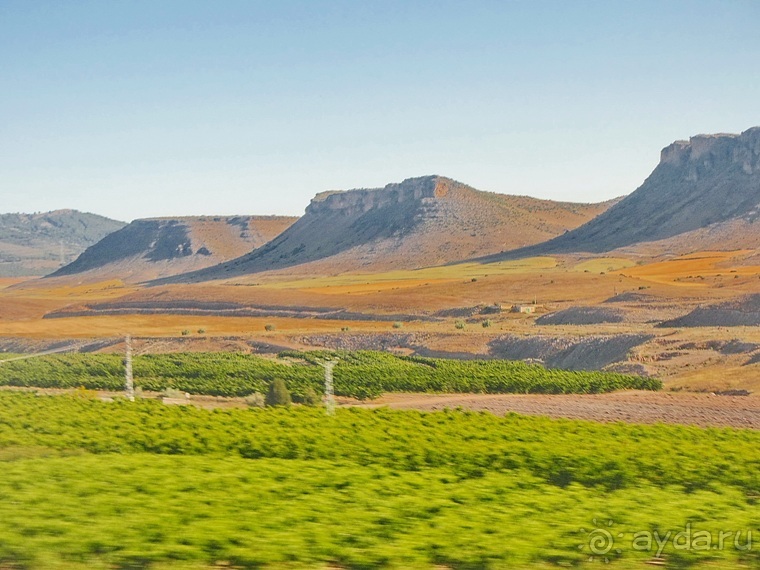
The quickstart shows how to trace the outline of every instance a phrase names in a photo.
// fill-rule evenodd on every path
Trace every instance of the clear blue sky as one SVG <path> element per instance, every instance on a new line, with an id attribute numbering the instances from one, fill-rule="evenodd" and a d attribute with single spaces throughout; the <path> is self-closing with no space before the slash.
<path id="1" fill-rule="evenodd" d="M 124 219 L 160 215 L 301 213 L 316 191 L 379 186 L 408 177 L 435 173 L 449 176 L 484 190 L 576 201 L 598 201 L 633 191 L 656 166 L 662 146 L 701 132 L 738 132 L 760 123 L 760 1 L 460 1 L 345 1 L 127 0 L 67 1 L 0 0 L 0 211 L 39 211 L 69 207 Z"/>

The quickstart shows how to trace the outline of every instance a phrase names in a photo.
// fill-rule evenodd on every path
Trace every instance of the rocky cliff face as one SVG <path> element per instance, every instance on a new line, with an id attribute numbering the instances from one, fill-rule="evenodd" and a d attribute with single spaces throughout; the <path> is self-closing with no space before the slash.
<path id="1" fill-rule="evenodd" d="M 314 198 L 299 221 L 265 246 L 230 263 L 176 279 L 201 280 L 233 277 L 243 274 L 274 270 L 332 273 L 351 270 L 375 271 L 396 268 L 418 268 L 458 261 L 543 241 L 576 227 L 606 209 L 610 204 L 595 205 L 564 203 L 478 191 L 464 184 L 439 176 L 426 176 L 388 185 L 382 188 L 324 192 Z"/>
<path id="2" fill-rule="evenodd" d="M 346 216 L 360 215 L 375 209 L 380 209 L 399 206 L 407 206 L 414 207 L 446 197 L 452 189 L 458 188 L 462 189 L 469 188 L 464 185 L 443 177 L 431 176 L 427 177 L 408 179 L 400 183 L 389 184 L 381 189 L 359 189 L 348 191 L 330 191 L 317 194 L 305 211 L 307 215 L 317 215 L 327 212 L 341 211 Z"/>
<path id="3" fill-rule="evenodd" d="M 712 170 L 728 165 L 738 165 L 745 174 L 750 175 L 757 172 L 760 167 L 760 127 L 756 127 L 746 131 L 739 135 L 731 134 L 698 135 L 690 138 L 689 141 L 677 141 L 662 150 L 660 164 L 666 164 L 685 170 L 686 178 L 692 181 L 696 181 L 705 176 L 709 176 Z"/>
<path id="4" fill-rule="evenodd" d="M 702 238 L 709 247 L 741 247 L 744 235 L 748 244 L 755 244 L 759 227 L 753 225 L 760 211 L 760 126 L 738 134 L 697 135 L 686 141 L 677 141 L 662 150 L 660 162 L 641 187 L 597 218 L 571 232 L 539 246 L 515 253 L 515 255 L 532 255 L 537 253 L 586 252 L 603 252 L 636 244 L 672 239 L 684 235 L 690 236 L 688 242 L 678 246 L 699 250 Z"/>

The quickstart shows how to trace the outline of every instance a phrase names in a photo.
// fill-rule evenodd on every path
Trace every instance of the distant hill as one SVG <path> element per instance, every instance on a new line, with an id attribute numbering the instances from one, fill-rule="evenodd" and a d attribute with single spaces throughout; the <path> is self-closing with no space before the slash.
<path id="1" fill-rule="evenodd" d="M 126 223 L 93 214 L 80 212 L 75 210 L 58 210 L 49 212 L 30 214 L 16 213 L 0 214 L 0 277 L 37 276 L 49 273 L 74 259 L 87 248 L 111 233 L 124 227 Z"/>
<path id="2" fill-rule="evenodd" d="M 270 241 L 296 221 L 296 217 L 270 216 L 209 216 L 201 217 L 157 218 L 136 220 L 88 248 L 74 261 L 51 274 L 50 278 L 73 276 L 87 280 L 117 278 L 129 282 L 137 282 L 170 276 L 211 266 L 240 256 Z"/>
<path id="3" fill-rule="evenodd" d="M 738 134 L 697 135 L 686 141 L 677 141 L 662 150 L 660 163 L 642 185 L 636 191 L 596 218 L 575 230 L 540 245 L 511 253 L 510 257 L 552 253 L 583 252 L 601 253 L 620 248 L 642 245 L 661 252 L 686 252 L 704 249 L 752 249 L 760 247 L 760 126 Z"/>
<path id="4" fill-rule="evenodd" d="M 416 268 L 444 264 L 541 242 L 574 228 L 604 211 L 610 204 L 586 204 L 555 202 L 527 197 L 503 195 L 480 191 L 445 177 L 427 176 L 387 185 L 383 188 L 325 192 L 317 195 L 311 202 L 302 218 L 270 243 L 234 261 L 193 274 L 179 277 L 175 280 L 210 280 L 263 271 L 285 269 L 296 271 L 340 272 L 350 270 L 382 270 L 396 268 Z"/>

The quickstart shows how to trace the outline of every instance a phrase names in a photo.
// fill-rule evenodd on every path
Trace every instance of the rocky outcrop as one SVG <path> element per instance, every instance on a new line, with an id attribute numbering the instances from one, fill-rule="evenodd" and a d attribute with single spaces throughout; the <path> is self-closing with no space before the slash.
<path id="1" fill-rule="evenodd" d="M 729 164 L 738 165 L 745 174 L 750 175 L 756 172 L 760 165 L 760 127 L 754 127 L 739 135 L 726 133 L 707 135 L 699 135 L 692 137 L 687 141 L 676 141 L 661 151 L 661 164 L 666 164 L 679 168 L 684 168 L 688 179 L 695 181 L 706 175 L 716 168 Z"/>
<path id="2" fill-rule="evenodd" d="M 454 181 L 443 177 L 432 176 L 415 179 L 409 179 L 402 182 L 390 184 L 381 189 L 360 189 L 349 191 L 330 191 L 317 194 L 312 200 L 306 211 L 307 215 L 339 211 L 346 216 L 353 216 L 365 214 L 371 210 L 407 205 L 414 207 L 418 206 L 428 201 L 447 196 L 451 190 L 459 186 L 465 186 Z"/>

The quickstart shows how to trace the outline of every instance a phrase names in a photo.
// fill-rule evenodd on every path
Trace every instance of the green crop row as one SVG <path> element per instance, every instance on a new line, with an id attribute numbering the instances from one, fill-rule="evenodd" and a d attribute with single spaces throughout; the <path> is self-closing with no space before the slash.
<path id="1" fill-rule="evenodd" d="M 337 361 L 334 371 L 335 394 L 363 399 L 376 397 L 386 392 L 497 393 L 600 393 L 623 389 L 657 390 L 661 388 L 660 380 L 606 372 L 555 370 L 513 361 L 493 360 L 468 361 L 412 357 L 400 357 L 385 353 L 364 351 L 342 352 L 283 352 L 278 360 L 237 353 L 193 353 L 145 355 L 134 358 L 135 384 L 146 390 L 161 391 L 171 387 L 191 393 L 224 396 L 243 396 L 254 393 L 264 393 L 273 379 L 282 377 L 297 400 L 309 388 L 321 394 L 325 373 L 319 364 L 329 358 Z M 0 385 L 57 388 L 83 387 L 100 390 L 119 390 L 123 388 L 123 361 L 119 355 L 99 354 L 71 354 L 46 356 L 0 364 Z"/>

